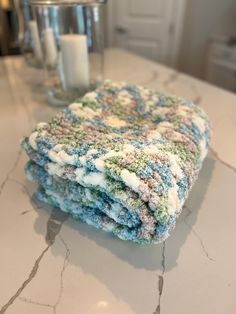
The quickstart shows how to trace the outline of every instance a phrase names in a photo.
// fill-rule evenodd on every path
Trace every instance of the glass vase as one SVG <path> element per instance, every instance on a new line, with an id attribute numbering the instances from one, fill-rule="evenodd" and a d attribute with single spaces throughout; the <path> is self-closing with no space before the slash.
<path id="1" fill-rule="evenodd" d="M 31 4 L 36 16 L 38 30 L 42 49 L 44 66 L 46 70 L 46 84 L 48 100 L 50 104 L 58 106 L 64 106 L 69 104 L 89 91 L 94 89 L 103 77 L 104 38 L 103 21 L 103 8 L 106 1 L 104 0 L 99 1 L 53 0 L 49 1 L 37 0 L 31 0 Z"/>
<path id="2" fill-rule="evenodd" d="M 29 0 L 20 0 L 19 7 L 20 7 L 19 14 L 20 15 L 18 18 L 20 27 L 19 34 L 19 39 L 20 43 L 21 51 L 28 65 L 37 68 L 43 68 L 43 58 L 42 49 L 40 41 L 38 29 L 34 13 L 32 9 L 29 4 Z"/>

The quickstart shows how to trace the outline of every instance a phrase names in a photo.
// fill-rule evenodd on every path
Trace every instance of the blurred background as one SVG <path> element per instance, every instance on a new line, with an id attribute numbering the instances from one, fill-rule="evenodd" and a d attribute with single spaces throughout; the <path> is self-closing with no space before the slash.
<path id="1" fill-rule="evenodd" d="M 0 52 L 1 56 L 7 55 L 18 54 L 20 53 L 19 45 L 17 37 L 18 35 L 18 28 L 17 13 L 15 9 L 14 1 L 6 0 L 0 0 Z"/>
<path id="2" fill-rule="evenodd" d="M 144 57 L 166 65 L 229 90 L 236 93 L 236 0 L 113 0 L 108 0 L 105 15 L 105 41 L 106 47 L 119 47 L 140 55 Z M 18 31 L 17 13 L 19 6 L 19 0 L 0 0 L 0 56 L 20 54 L 20 49 L 17 37 Z"/>

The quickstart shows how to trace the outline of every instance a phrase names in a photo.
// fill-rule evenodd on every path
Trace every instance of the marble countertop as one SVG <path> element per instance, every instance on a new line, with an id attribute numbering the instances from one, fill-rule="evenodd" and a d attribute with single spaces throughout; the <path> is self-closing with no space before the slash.
<path id="1" fill-rule="evenodd" d="M 36 185 L 26 181 L 23 169 L 27 158 L 19 146 L 19 139 L 24 135 L 28 134 L 36 122 L 47 120 L 56 110 L 47 106 L 41 85 L 42 72 L 26 67 L 21 57 L 9 57 L 0 60 L 0 139 L 1 144 L 0 167 L 0 245 L 1 249 L 0 268 L 1 272 L 0 289 L 0 313 L 19 314 L 66 314 L 129 314 L 133 313 L 142 314 L 200 314 L 234 314 L 236 310 L 236 142 L 236 95 L 223 90 L 160 65 L 120 50 L 108 50 L 106 54 L 105 71 L 106 78 L 129 81 L 162 91 L 192 99 L 203 107 L 209 115 L 213 125 L 213 135 L 210 151 L 206 159 L 198 180 L 193 189 L 176 226 L 171 236 L 164 244 L 144 246 L 121 241 L 110 235 L 73 220 L 57 210 L 53 210 L 31 200 Z"/>

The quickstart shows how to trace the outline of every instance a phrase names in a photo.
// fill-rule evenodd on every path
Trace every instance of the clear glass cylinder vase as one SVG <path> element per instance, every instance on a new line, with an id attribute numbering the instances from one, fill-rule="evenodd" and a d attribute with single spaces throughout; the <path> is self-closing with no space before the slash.
<path id="1" fill-rule="evenodd" d="M 103 75 L 104 40 L 103 17 L 103 6 L 107 0 L 93 1 L 89 0 L 85 1 L 67 0 L 31 0 L 31 5 L 35 12 L 43 54 L 43 58 L 47 76 L 46 83 L 49 104 L 61 106 L 67 105 L 90 90 L 93 90 L 102 79 Z"/>
<path id="2" fill-rule="evenodd" d="M 30 8 L 29 0 L 20 0 L 19 5 L 19 16 L 18 18 L 20 27 L 19 34 L 19 38 L 21 51 L 28 65 L 38 68 L 43 68 L 43 57 L 41 45 L 39 35 L 37 24 L 35 19 L 35 15 L 31 7 Z"/>

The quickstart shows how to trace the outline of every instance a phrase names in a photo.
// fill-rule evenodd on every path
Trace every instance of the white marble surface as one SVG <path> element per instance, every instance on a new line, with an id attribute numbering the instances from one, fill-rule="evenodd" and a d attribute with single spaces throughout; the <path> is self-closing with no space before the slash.
<path id="1" fill-rule="evenodd" d="M 176 227 L 170 238 L 162 245 L 141 246 L 119 240 L 107 234 L 72 220 L 58 211 L 43 207 L 30 199 L 35 188 L 34 184 L 27 182 L 23 170 L 26 157 L 19 149 L 19 139 L 28 133 L 36 122 L 48 119 L 56 111 L 47 106 L 40 84 L 42 73 L 26 67 L 20 57 L 5 58 L 0 61 L 0 139 L 1 143 L 0 168 L 0 245 L 1 249 L 0 268 L 1 273 L 0 286 L 0 313 L 19 314 L 69 313 L 74 314 L 131 314 L 168 313 L 183 314 L 236 314 L 236 133 L 236 96 L 230 93 L 136 56 L 117 50 L 111 50 L 106 53 L 105 73 L 107 78 L 129 81 L 162 91 L 193 99 L 202 105 L 211 118 L 214 131 L 211 146 L 211 151 L 206 159 L 198 181 L 192 191 Z"/>

